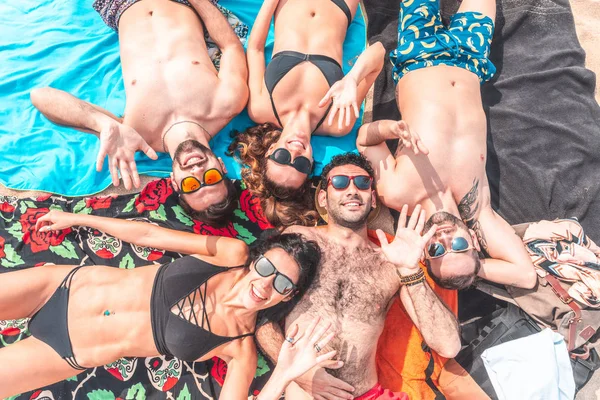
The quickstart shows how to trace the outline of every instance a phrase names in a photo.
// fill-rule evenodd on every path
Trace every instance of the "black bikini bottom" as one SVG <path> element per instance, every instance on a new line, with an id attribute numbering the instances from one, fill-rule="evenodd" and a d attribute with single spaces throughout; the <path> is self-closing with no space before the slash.
<path id="1" fill-rule="evenodd" d="M 71 281 L 75 273 L 83 267 L 79 266 L 70 271 L 51 297 L 31 319 L 29 323 L 29 330 L 31 334 L 39 340 L 47 344 L 61 356 L 72 368 L 79 370 L 85 370 L 86 368 L 79 365 L 74 357 L 68 329 L 68 304 Z"/>

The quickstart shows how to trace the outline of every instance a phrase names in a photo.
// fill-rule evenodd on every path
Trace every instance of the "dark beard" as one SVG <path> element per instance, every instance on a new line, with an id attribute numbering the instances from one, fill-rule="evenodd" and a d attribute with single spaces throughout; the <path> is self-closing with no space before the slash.
<path id="1" fill-rule="evenodd" d="M 205 146 L 196 140 L 189 139 L 180 143 L 177 147 L 174 154 L 173 159 L 173 164 L 177 163 L 177 164 L 181 165 L 181 161 L 180 159 L 181 155 L 188 153 L 192 151 L 197 151 L 202 154 L 206 157 L 215 157 L 215 156 L 211 149 Z"/>
<path id="2" fill-rule="evenodd" d="M 346 220 L 341 216 L 337 216 L 335 212 L 330 212 L 328 209 L 328 213 L 330 221 L 342 227 L 349 229 L 353 231 L 358 231 L 366 226 L 367 221 L 372 208 L 370 200 L 366 205 L 365 214 L 360 219 L 355 221 L 351 220 Z M 360 202 L 362 200 L 356 199 Z M 336 208 L 331 211 L 337 210 Z"/>
<path id="3" fill-rule="evenodd" d="M 459 227 L 467 231 L 468 231 L 468 228 L 464 222 L 459 218 L 447 212 L 443 211 L 439 211 L 430 216 L 424 227 L 423 232 L 427 232 L 434 224 L 440 225 L 449 223 Z"/>

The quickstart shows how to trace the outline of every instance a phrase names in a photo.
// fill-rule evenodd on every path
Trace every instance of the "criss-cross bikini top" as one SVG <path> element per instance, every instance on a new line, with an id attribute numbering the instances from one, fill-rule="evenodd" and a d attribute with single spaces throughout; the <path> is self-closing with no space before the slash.
<path id="1" fill-rule="evenodd" d="M 154 282 L 151 299 L 151 318 L 153 335 L 156 347 L 161 354 L 174 356 L 182 360 L 191 362 L 199 359 L 214 349 L 228 342 L 255 334 L 252 332 L 236 336 L 222 336 L 212 333 L 206 307 L 207 287 L 209 279 L 218 274 L 226 271 L 231 268 L 216 266 L 192 256 L 186 256 L 160 267 Z M 197 297 L 200 301 L 203 309 L 197 313 L 192 310 Z M 178 310 L 176 314 L 172 309 Z"/>
<path id="2" fill-rule="evenodd" d="M 283 125 L 278 114 L 273 97 L 273 92 L 275 87 L 286 74 L 296 66 L 303 62 L 308 61 L 317 67 L 322 72 L 330 87 L 336 82 L 345 76 L 340 65 L 337 61 L 330 57 L 324 55 L 314 54 L 306 54 L 294 51 L 283 51 L 274 55 L 266 68 L 264 78 L 266 87 L 269 94 L 273 112 L 281 128 L 283 128 Z M 330 0 L 334 3 L 343 11 L 347 18 L 349 26 L 352 20 L 350 9 L 344 0 Z M 324 121 L 331 108 L 332 104 L 330 104 L 324 115 L 318 123 L 313 132 L 317 130 Z"/>

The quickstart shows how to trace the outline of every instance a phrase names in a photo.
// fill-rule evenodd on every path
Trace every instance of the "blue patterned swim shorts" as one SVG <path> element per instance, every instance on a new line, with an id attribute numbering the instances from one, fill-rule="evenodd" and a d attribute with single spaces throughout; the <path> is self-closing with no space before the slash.
<path id="1" fill-rule="evenodd" d="M 481 83 L 490 80 L 496 72 L 496 68 L 488 58 L 494 29 L 494 23 L 491 18 L 477 12 L 459 12 L 452 17 L 448 27 L 444 26 L 440 16 L 438 0 L 402 0 L 400 8 L 398 31 L 398 46 L 389 56 L 394 65 L 393 76 L 395 83 L 407 73 L 417 69 L 439 65 L 446 65 L 464 68 L 478 76 Z"/>

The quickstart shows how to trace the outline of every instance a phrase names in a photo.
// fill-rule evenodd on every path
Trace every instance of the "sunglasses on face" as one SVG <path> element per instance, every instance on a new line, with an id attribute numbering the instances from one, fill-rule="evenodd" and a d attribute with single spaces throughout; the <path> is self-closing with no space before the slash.
<path id="1" fill-rule="evenodd" d="M 353 182 L 357 189 L 364 191 L 366 190 L 370 190 L 372 185 L 372 178 L 367 175 L 352 176 L 342 175 L 336 175 L 328 178 L 328 186 L 331 185 L 334 189 L 339 190 L 345 189 L 349 186 L 351 181 Z"/>
<path id="2" fill-rule="evenodd" d="M 285 275 L 279 272 L 271 262 L 270 260 L 265 257 L 266 256 L 261 255 L 255 263 L 254 267 L 257 273 L 262 277 L 268 277 L 275 274 L 275 278 L 273 281 L 273 287 L 279 294 L 284 295 L 288 295 L 291 291 L 295 289 L 296 285 Z"/>
<path id="3" fill-rule="evenodd" d="M 312 167 L 312 163 L 307 157 L 301 156 L 296 157 L 292 163 L 292 155 L 287 149 L 283 148 L 277 148 L 272 154 L 267 157 L 272 160 L 278 164 L 283 165 L 291 166 L 295 169 L 301 173 L 308 175 L 310 174 Z"/>
<path id="4" fill-rule="evenodd" d="M 199 181 L 196 177 L 192 176 L 188 176 L 181 181 L 181 189 L 182 193 L 187 194 L 193 193 L 199 190 L 203 187 L 207 186 L 211 186 L 220 183 L 223 179 L 223 174 L 217 169 L 213 168 L 205 171 L 203 177 L 203 182 Z"/>
<path id="5" fill-rule="evenodd" d="M 443 244 L 437 242 L 430 245 L 427 252 L 430 258 L 433 259 L 441 257 L 448 253 L 457 253 L 466 252 L 474 247 L 471 247 L 466 239 L 462 237 L 457 237 L 452 240 L 450 250 L 446 250 Z"/>

